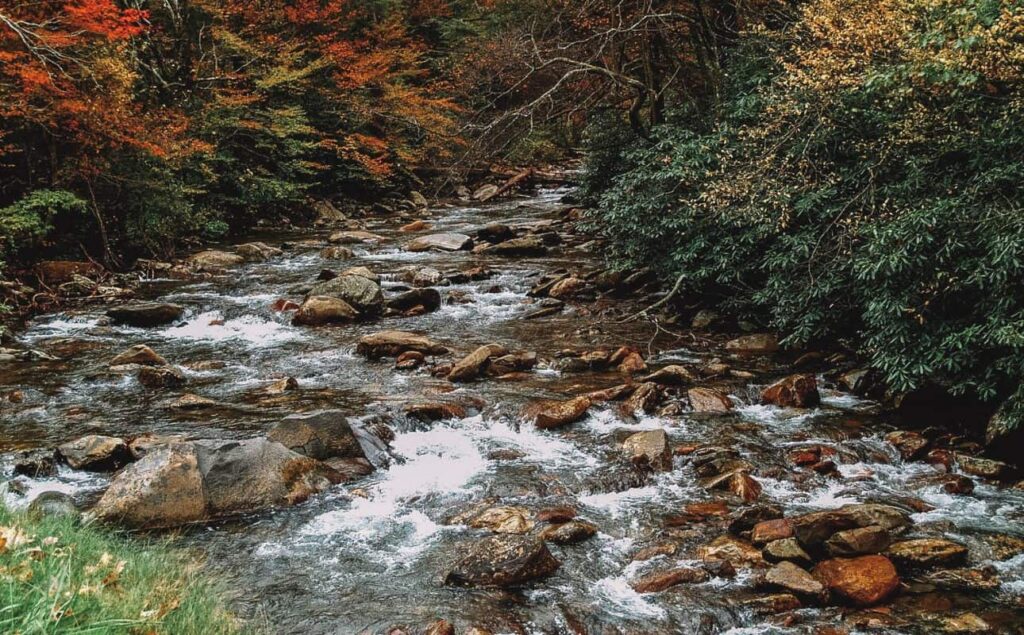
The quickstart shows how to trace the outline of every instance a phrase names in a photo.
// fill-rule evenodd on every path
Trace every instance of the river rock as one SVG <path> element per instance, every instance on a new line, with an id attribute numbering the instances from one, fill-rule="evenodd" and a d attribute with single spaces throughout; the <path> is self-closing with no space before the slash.
<path id="1" fill-rule="evenodd" d="M 747 531 L 752 531 L 753 527 L 762 522 L 772 520 L 781 519 L 784 515 L 784 511 L 781 506 L 770 504 L 760 504 L 753 506 L 744 508 L 738 511 L 733 515 L 728 528 L 731 533 L 736 534 L 740 534 Z"/>
<path id="2" fill-rule="evenodd" d="M 382 236 L 363 230 L 346 230 L 333 233 L 328 237 L 328 242 L 335 244 L 375 243 L 385 240 Z"/>
<path id="3" fill-rule="evenodd" d="M 262 242 L 253 242 L 240 245 L 234 251 L 248 262 L 261 262 L 282 255 L 282 250 L 278 248 L 273 247 Z"/>
<path id="4" fill-rule="evenodd" d="M 183 306 L 168 303 L 140 302 L 113 308 L 107 311 L 106 315 L 116 323 L 139 327 L 149 327 L 167 324 L 180 319 L 184 312 Z"/>
<path id="5" fill-rule="evenodd" d="M 495 535 L 483 539 L 471 545 L 466 556 L 454 565 L 446 574 L 444 580 L 449 585 L 486 587 L 515 587 L 553 574 L 561 565 L 550 552 L 544 542 L 536 538 L 513 535 Z"/>
<path id="6" fill-rule="evenodd" d="M 932 584 L 939 588 L 947 590 L 969 592 L 988 592 L 998 590 L 1001 585 L 1001 581 L 996 568 L 990 565 L 982 567 L 938 570 L 929 573 L 924 579 L 927 583 Z"/>
<path id="7" fill-rule="evenodd" d="M 103 274 L 103 268 L 93 262 L 77 261 L 56 261 L 48 260 L 37 263 L 33 268 L 34 273 L 45 283 L 50 286 L 58 285 L 72 280 L 74 276 L 98 276 Z"/>
<path id="8" fill-rule="evenodd" d="M 841 558 L 823 561 L 814 568 L 813 575 L 837 597 L 856 606 L 872 606 L 884 600 L 898 588 L 900 581 L 894 566 L 886 557 L 879 555 L 868 555 L 855 558 Z"/>
<path id="9" fill-rule="evenodd" d="M 751 542 L 756 545 L 761 546 L 771 542 L 791 538 L 793 535 L 793 523 L 788 519 L 780 518 L 778 519 L 768 520 L 757 523 L 751 530 Z"/>
<path id="10" fill-rule="evenodd" d="M 512 373 L 530 371 L 537 365 L 538 359 L 536 352 L 519 352 L 495 357 L 491 357 L 487 365 L 487 374 L 498 377 Z"/>
<path id="11" fill-rule="evenodd" d="M 912 431 L 894 431 L 889 433 L 885 436 L 885 440 L 899 451 L 901 457 L 904 461 L 917 460 L 921 459 L 927 451 L 930 445 L 930 441 L 920 433 Z"/>
<path id="12" fill-rule="evenodd" d="M 440 619 L 433 622 L 427 626 L 422 635 L 456 635 L 456 631 L 454 625 L 446 620 Z"/>
<path id="13" fill-rule="evenodd" d="M 392 310 L 401 313 L 405 313 L 421 307 L 421 310 L 429 313 L 437 310 L 441 307 L 442 301 L 441 295 L 438 290 L 431 288 L 418 288 L 403 293 L 387 301 L 387 307 Z"/>
<path id="14" fill-rule="evenodd" d="M 673 569 L 653 572 L 629 583 L 635 592 L 644 594 L 660 592 L 677 585 L 685 583 L 702 583 L 710 580 L 710 574 L 704 569 L 685 567 L 680 567 Z"/>
<path id="15" fill-rule="evenodd" d="M 202 271 L 215 271 L 241 264 L 246 260 L 243 256 L 222 251 L 214 250 L 206 250 L 193 255 L 187 259 L 187 263 L 191 268 Z"/>
<path id="16" fill-rule="evenodd" d="M 771 385 L 762 392 L 761 399 L 763 403 L 784 407 L 803 408 L 812 408 L 820 404 L 820 397 L 815 376 L 810 374 L 794 375 L 785 378 Z"/>
<path id="17" fill-rule="evenodd" d="M 167 365 L 163 366 L 144 366 L 140 368 L 137 374 L 137 379 L 141 385 L 149 389 L 154 390 L 166 388 L 177 388 L 186 384 L 187 380 L 183 372 L 172 366 Z"/>
<path id="18" fill-rule="evenodd" d="M 510 257 L 518 257 L 541 256 L 546 254 L 548 250 L 543 241 L 534 236 L 526 236 L 528 237 L 515 238 L 498 243 L 487 247 L 484 251 L 484 253 Z"/>
<path id="19" fill-rule="evenodd" d="M 712 478 L 705 482 L 705 486 L 709 489 L 725 490 L 741 498 L 744 502 L 751 503 L 755 501 L 760 497 L 762 490 L 761 484 L 745 470 L 739 469 Z"/>
<path id="20" fill-rule="evenodd" d="M 494 244 L 503 242 L 515 238 L 515 232 L 507 225 L 500 223 L 491 223 L 477 230 L 476 235 L 477 239 L 484 242 Z"/>
<path id="21" fill-rule="evenodd" d="M 383 331 L 361 337 L 357 343 L 356 352 L 370 359 L 377 359 L 381 357 L 397 357 L 406 351 L 416 351 L 428 355 L 441 355 L 447 353 L 448 349 L 438 344 L 427 337 L 408 332 L 398 331 Z"/>
<path id="22" fill-rule="evenodd" d="M 13 474 L 16 475 L 26 476 L 30 478 L 43 478 L 55 476 L 57 472 L 55 457 L 53 451 L 39 450 L 35 451 L 29 451 L 21 453 L 15 457 L 13 467 Z"/>
<path id="23" fill-rule="evenodd" d="M 622 412 L 628 416 L 638 412 L 653 413 L 661 401 L 663 395 L 661 389 L 658 384 L 651 382 L 641 384 L 634 389 L 632 393 L 623 403 L 621 407 Z"/>
<path id="24" fill-rule="evenodd" d="M 566 545 L 577 544 L 590 538 L 597 534 L 597 527 L 591 523 L 582 521 L 571 521 L 560 524 L 552 525 L 544 529 L 540 534 L 540 538 L 544 541 L 560 545 Z"/>
<path id="25" fill-rule="evenodd" d="M 267 436 L 270 441 L 274 441 L 299 454 L 320 460 L 332 458 L 365 458 L 364 453 L 344 413 L 338 410 L 322 410 L 313 412 L 296 414 L 286 417 L 272 429 Z"/>
<path id="26" fill-rule="evenodd" d="M 131 461 L 131 456 L 127 443 L 122 439 L 108 436 L 96 435 L 89 435 L 58 446 L 57 451 L 57 456 L 74 469 L 89 471 L 100 472 L 117 470 Z"/>
<path id="27" fill-rule="evenodd" d="M 404 408 L 405 415 L 411 418 L 425 422 L 431 422 L 449 419 L 458 419 L 465 418 L 468 414 L 465 408 L 459 404 L 446 402 L 421 402 L 408 405 Z"/>
<path id="28" fill-rule="evenodd" d="M 554 284 L 548 292 L 549 297 L 555 298 L 561 300 L 565 300 L 577 297 L 585 290 L 587 285 L 585 281 L 579 278 L 570 276 Z"/>
<path id="29" fill-rule="evenodd" d="M 471 381 L 479 377 L 484 373 L 491 358 L 497 356 L 503 356 L 508 352 L 503 346 L 496 344 L 488 344 L 478 348 L 462 359 L 456 362 L 448 376 L 449 381 L 460 382 Z"/>
<path id="30" fill-rule="evenodd" d="M 294 315 L 292 321 L 292 325 L 313 326 L 320 326 L 329 324 L 350 323 L 357 321 L 361 314 L 344 300 L 336 297 L 318 295 L 307 297 Z"/>
<path id="31" fill-rule="evenodd" d="M 802 566 L 808 566 L 814 563 L 811 556 L 803 549 L 795 538 L 786 538 L 767 543 L 762 550 L 762 554 L 765 560 L 775 563 L 783 561 L 790 561 Z"/>
<path id="32" fill-rule="evenodd" d="M 866 527 L 851 529 L 837 532 L 825 542 L 826 551 L 831 555 L 845 557 L 880 553 L 886 550 L 891 543 L 891 537 L 888 531 L 881 527 L 873 525 Z"/>
<path id="33" fill-rule="evenodd" d="M 590 399 L 584 395 L 565 401 L 546 401 L 536 402 L 527 406 L 526 411 L 527 416 L 532 419 L 537 427 L 541 429 L 551 429 L 561 427 L 575 422 L 584 418 L 591 405 Z"/>
<path id="34" fill-rule="evenodd" d="M 828 593 L 824 585 L 809 573 L 800 567 L 788 561 L 782 561 L 773 566 L 765 575 L 765 584 L 769 589 L 790 592 L 797 596 L 819 602 L 824 601 Z"/>
<path id="35" fill-rule="evenodd" d="M 955 453 L 956 463 L 963 472 L 970 475 L 992 480 L 1001 480 L 1011 475 L 1015 470 L 1005 463 L 996 460 L 973 456 L 962 453 Z"/>
<path id="36" fill-rule="evenodd" d="M 492 184 L 484 184 L 472 192 L 472 199 L 479 202 L 485 202 L 496 196 L 500 189 L 499 186 Z"/>
<path id="37" fill-rule="evenodd" d="M 152 349 L 145 345 L 135 345 L 111 359 L 109 363 L 110 366 L 139 365 L 162 366 L 168 364 L 167 360 L 158 354 Z"/>
<path id="38" fill-rule="evenodd" d="M 902 568 L 915 569 L 921 569 L 939 567 L 948 568 L 962 565 L 967 560 L 968 550 L 964 545 L 943 539 L 924 538 L 898 542 L 891 545 L 885 553 L 894 562 Z"/>
<path id="39" fill-rule="evenodd" d="M 788 593 L 763 596 L 744 601 L 743 605 L 749 608 L 759 615 L 773 615 L 784 613 L 802 608 L 802 604 L 796 596 Z"/>
<path id="40" fill-rule="evenodd" d="M 640 379 L 641 382 L 652 382 L 663 385 L 676 386 L 684 385 L 699 381 L 700 377 L 695 373 L 686 367 L 678 365 L 670 365 Z"/>
<path id="41" fill-rule="evenodd" d="M 412 252 L 422 252 L 434 250 L 439 251 L 447 251 L 451 252 L 471 249 L 473 245 L 473 241 L 471 237 L 467 235 L 458 233 L 439 233 L 418 237 L 406 244 L 406 250 Z"/>
<path id="42" fill-rule="evenodd" d="M 732 402 L 727 395 L 717 390 L 709 388 L 698 387 L 690 389 L 687 393 L 691 406 L 696 413 L 716 413 L 718 414 L 730 412 L 733 408 Z"/>
<path id="43" fill-rule="evenodd" d="M 383 309 L 385 303 L 383 293 L 379 284 L 369 279 L 359 275 L 342 275 L 333 279 L 318 283 L 311 288 L 308 297 L 321 296 L 327 296 L 341 299 L 365 316 L 378 315 Z"/>
<path id="44" fill-rule="evenodd" d="M 61 517 L 78 519 L 81 515 L 72 497 L 65 493 L 57 491 L 44 491 L 35 497 L 28 505 L 26 511 L 29 516 L 37 519 L 48 518 L 57 518 Z"/>
<path id="45" fill-rule="evenodd" d="M 764 560 L 761 551 L 748 542 L 729 535 L 724 535 L 697 549 L 697 557 L 703 560 L 720 560 L 727 561 L 738 567 L 749 566 L 763 566 Z"/>
<path id="46" fill-rule="evenodd" d="M 731 352 L 746 354 L 770 354 L 779 350 L 778 338 L 775 335 L 762 333 L 743 336 L 732 340 L 726 343 L 726 349 Z"/>
<path id="47" fill-rule="evenodd" d="M 322 259 L 329 260 L 348 260 L 355 257 L 354 251 L 346 247 L 338 245 L 333 245 L 320 250 L 319 255 Z"/>
<path id="48" fill-rule="evenodd" d="M 901 532 L 912 524 L 909 515 L 898 508 L 880 504 L 858 504 L 848 505 L 838 509 L 810 513 L 793 519 L 795 536 L 806 549 L 817 550 L 833 535 L 840 531 L 876 525 L 892 533 Z"/>
<path id="49" fill-rule="evenodd" d="M 339 479 L 337 474 L 323 463 L 288 450 L 281 444 L 263 439 L 251 439 L 240 441 L 205 440 L 179 443 L 157 448 L 118 474 L 91 513 L 101 520 L 138 528 L 163 528 L 230 515 L 295 504 L 315 493 L 323 491 Z"/>
<path id="50" fill-rule="evenodd" d="M 414 233 L 431 229 L 431 225 L 423 220 L 415 220 L 400 227 L 400 231 L 406 233 Z"/>
<path id="51" fill-rule="evenodd" d="M 657 471 L 672 471 L 672 454 L 669 446 L 667 434 L 664 430 L 658 429 L 636 433 L 627 438 L 623 443 L 623 448 L 628 457 L 634 464 Z"/>
<path id="52" fill-rule="evenodd" d="M 482 511 L 468 522 L 468 526 L 479 529 L 485 529 L 500 534 L 525 534 L 531 531 L 536 524 L 527 508 L 519 507 L 493 507 Z"/>

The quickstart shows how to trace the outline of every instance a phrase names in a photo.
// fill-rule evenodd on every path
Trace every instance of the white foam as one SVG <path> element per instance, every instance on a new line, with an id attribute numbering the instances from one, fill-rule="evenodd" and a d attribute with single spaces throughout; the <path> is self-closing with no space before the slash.
<path id="1" fill-rule="evenodd" d="M 212 341 L 240 340 L 266 347 L 289 341 L 303 339 L 304 333 L 285 324 L 250 315 L 224 320 L 220 311 L 209 311 L 197 315 L 183 324 L 167 328 L 157 333 L 161 336 L 173 339 Z"/>
<path id="2" fill-rule="evenodd" d="M 630 585 L 630 581 L 624 576 L 605 577 L 594 583 L 593 588 L 596 598 L 592 605 L 601 611 L 616 616 L 629 618 L 642 617 L 654 620 L 664 620 L 668 616 L 667 611 L 652 601 L 655 596 L 637 593 Z"/>

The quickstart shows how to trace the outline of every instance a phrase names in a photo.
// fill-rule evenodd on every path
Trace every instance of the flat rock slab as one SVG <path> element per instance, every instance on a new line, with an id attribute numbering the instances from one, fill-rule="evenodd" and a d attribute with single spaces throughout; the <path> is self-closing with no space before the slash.
<path id="1" fill-rule="evenodd" d="M 185 309 L 179 305 L 167 303 L 134 303 L 114 308 L 107 311 L 106 315 L 117 324 L 139 327 L 147 327 L 158 326 L 171 323 L 181 318 Z"/>
<path id="2" fill-rule="evenodd" d="M 423 252 L 432 250 L 445 251 L 458 251 L 470 249 L 473 245 L 473 240 L 470 236 L 458 233 L 440 233 L 419 237 L 409 242 L 406 246 L 406 251 L 417 252 Z"/>

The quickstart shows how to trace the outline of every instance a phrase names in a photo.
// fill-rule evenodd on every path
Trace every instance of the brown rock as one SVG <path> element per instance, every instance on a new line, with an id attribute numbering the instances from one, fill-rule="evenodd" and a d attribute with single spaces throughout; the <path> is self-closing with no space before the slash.
<path id="1" fill-rule="evenodd" d="M 697 557 L 703 560 L 725 560 L 736 566 L 760 566 L 764 564 L 764 560 L 760 551 L 750 543 L 728 535 L 723 535 L 698 549 Z"/>
<path id="2" fill-rule="evenodd" d="M 556 524 L 566 523 L 575 519 L 577 514 L 576 510 L 572 507 L 566 506 L 552 507 L 543 509 L 538 512 L 536 516 L 538 521 Z"/>
<path id="3" fill-rule="evenodd" d="M 382 357 L 397 357 L 406 351 L 416 351 L 428 355 L 438 355 L 447 353 L 448 349 L 434 342 L 426 337 L 403 331 L 383 331 L 361 337 L 357 343 L 356 352 L 370 359 L 376 359 Z"/>
<path id="4" fill-rule="evenodd" d="M 623 442 L 623 448 L 627 455 L 634 464 L 657 471 L 672 471 L 672 457 L 667 436 L 664 430 L 652 430 L 633 434 Z"/>
<path id="5" fill-rule="evenodd" d="M 878 526 L 870 526 L 852 529 L 837 532 L 824 543 L 828 553 L 833 556 L 845 557 L 880 553 L 890 546 L 891 537 L 888 531 Z"/>
<path id="6" fill-rule="evenodd" d="M 631 559 L 636 562 L 645 561 L 661 556 L 670 556 L 675 554 L 678 550 L 678 544 L 671 542 L 664 542 L 639 550 Z"/>
<path id="7" fill-rule="evenodd" d="M 677 365 L 669 365 L 639 380 L 643 382 L 653 382 L 658 384 L 676 386 L 689 384 L 699 381 L 701 378 L 692 371 L 685 367 Z"/>
<path id="8" fill-rule="evenodd" d="M 149 389 L 171 388 L 180 387 L 186 383 L 186 377 L 181 371 L 169 365 L 163 366 L 144 366 L 139 369 L 137 376 L 138 381 L 145 387 Z"/>
<path id="9" fill-rule="evenodd" d="M 773 594 L 752 599 L 744 602 L 743 604 L 751 609 L 755 612 L 762 615 L 773 615 L 803 608 L 799 598 L 791 594 Z"/>
<path id="10" fill-rule="evenodd" d="M 89 435 L 61 445 L 57 449 L 57 456 L 74 469 L 97 472 L 110 471 L 118 469 L 132 460 L 128 446 L 123 439 L 99 435 Z"/>
<path id="11" fill-rule="evenodd" d="M 815 375 L 805 374 L 807 375 L 793 375 L 785 378 L 773 384 L 763 391 L 761 396 L 762 402 L 783 407 L 808 408 L 817 406 L 820 402 L 820 397 L 817 386 Z"/>
<path id="12" fill-rule="evenodd" d="M 841 558 L 824 561 L 813 569 L 813 575 L 835 595 L 845 601 L 858 606 L 872 606 L 884 600 L 898 588 L 900 581 L 894 566 L 886 557 L 879 555 L 868 555 L 855 558 Z"/>
<path id="13" fill-rule="evenodd" d="M 488 344 L 478 348 L 455 364 L 448 376 L 449 381 L 458 382 L 470 381 L 479 377 L 484 373 L 491 358 L 506 355 L 508 351 L 503 347 L 497 344 Z"/>
<path id="14" fill-rule="evenodd" d="M 541 429 L 551 429 L 567 425 L 580 420 L 585 417 L 591 404 L 590 399 L 584 395 L 567 401 L 548 401 L 536 402 L 527 406 L 526 411 L 527 416 L 533 419 L 537 427 Z"/>
<path id="15" fill-rule="evenodd" d="M 730 341 L 726 345 L 726 349 L 732 352 L 738 353 L 755 354 L 768 354 L 773 353 L 779 350 L 779 344 L 776 336 L 771 334 L 754 334 L 743 336 Z"/>
<path id="16" fill-rule="evenodd" d="M 554 284 L 548 292 L 549 297 L 564 300 L 578 296 L 586 287 L 586 282 L 580 278 L 572 277 L 568 277 Z"/>
<path id="17" fill-rule="evenodd" d="M 968 551 L 966 546 L 948 540 L 924 538 L 898 542 L 891 545 L 886 552 L 887 556 L 899 566 L 909 568 L 953 567 L 962 565 L 967 559 Z"/>
<path id="18" fill-rule="evenodd" d="M 404 410 L 406 415 L 411 418 L 426 422 L 430 422 L 449 419 L 459 419 L 467 417 L 467 412 L 464 407 L 456 403 L 438 402 L 423 402 L 407 405 Z"/>
<path id="19" fill-rule="evenodd" d="M 421 220 L 417 220 L 404 225 L 400 229 L 400 231 L 408 233 L 424 231 L 431 229 L 431 225 L 425 221 Z"/>
<path id="20" fill-rule="evenodd" d="M 561 524 L 552 525 L 543 530 L 540 534 L 540 538 L 545 541 L 561 545 L 579 544 L 597 534 L 597 527 L 591 523 L 582 521 L 571 521 Z"/>
<path id="21" fill-rule="evenodd" d="M 787 538 L 778 540 L 766 544 L 762 552 L 763 557 L 770 562 L 790 561 L 803 566 L 807 566 L 813 564 L 813 560 L 800 545 L 798 541 L 794 538 Z"/>
<path id="22" fill-rule="evenodd" d="M 790 520 L 783 518 L 781 519 L 768 520 L 756 524 L 751 531 L 751 543 L 760 546 L 775 541 L 793 537 L 793 526 Z"/>
<path id="23" fill-rule="evenodd" d="M 765 576 L 765 584 L 770 589 L 790 592 L 798 596 L 820 602 L 827 598 L 827 591 L 824 585 L 803 569 L 789 561 L 781 561 L 768 571 Z"/>
<path id="24" fill-rule="evenodd" d="M 739 497 L 748 503 L 756 501 L 760 496 L 762 488 L 758 481 L 749 475 L 747 471 L 739 469 L 712 478 L 705 482 L 705 487 L 711 489 L 726 490 Z"/>
<path id="25" fill-rule="evenodd" d="M 276 248 L 261 242 L 253 242 L 240 245 L 235 249 L 236 253 L 247 261 L 252 262 L 261 262 L 280 255 L 283 253 L 281 249 Z"/>
<path id="26" fill-rule="evenodd" d="M 725 413 L 729 412 L 733 409 L 733 405 L 728 396 L 716 390 L 708 388 L 699 387 L 690 389 L 687 394 L 694 412 L 701 413 Z"/>
<path id="27" fill-rule="evenodd" d="M 496 587 L 516 587 L 533 580 L 549 576 L 560 567 L 560 562 L 553 557 L 543 541 L 525 536 L 507 535 L 495 535 L 474 543 L 469 547 L 467 555 L 454 565 L 445 576 L 445 584 L 461 586 Z"/>
<path id="28" fill-rule="evenodd" d="M 292 320 L 293 325 L 318 326 L 329 324 L 350 323 L 359 319 L 359 312 L 343 300 L 329 296 L 312 296 L 307 298 L 296 312 Z"/>
<path id="29" fill-rule="evenodd" d="M 468 526 L 479 529 L 486 529 L 495 533 L 504 534 L 526 534 L 532 530 L 535 524 L 528 509 L 521 507 L 493 507 L 482 511 L 468 522 Z"/>
<path id="30" fill-rule="evenodd" d="M 625 357 L 618 365 L 618 370 L 623 373 L 630 374 L 635 374 L 643 372 L 647 370 L 647 366 L 642 356 L 636 352 L 630 352 Z"/>
<path id="31" fill-rule="evenodd" d="M 111 359 L 110 366 L 118 366 L 134 364 L 142 365 L 159 366 L 168 365 L 167 360 L 145 345 L 135 345 Z"/>
<path id="32" fill-rule="evenodd" d="M 652 382 L 647 382 L 636 387 L 633 392 L 625 401 L 622 405 L 622 410 L 627 414 L 632 414 L 639 411 L 647 413 L 653 413 L 661 399 L 662 395 L 661 391 L 658 385 Z"/>
<path id="33" fill-rule="evenodd" d="M 677 585 L 685 583 L 702 583 L 710 580 L 710 575 L 706 570 L 695 568 L 681 567 L 668 570 L 654 572 L 644 576 L 632 582 L 631 587 L 638 593 L 653 593 L 660 592 Z"/>
<path id="34" fill-rule="evenodd" d="M 395 367 L 399 370 L 412 370 L 417 368 L 425 362 L 425 355 L 418 351 L 407 351 L 397 357 Z"/>
<path id="35" fill-rule="evenodd" d="M 322 259 L 329 260 L 349 260 L 355 257 L 354 252 L 349 248 L 339 245 L 335 245 L 324 248 L 318 253 Z"/>
<path id="36" fill-rule="evenodd" d="M 1009 476 L 1013 470 L 1009 465 L 1000 461 L 973 456 L 960 453 L 956 453 L 955 457 L 958 465 L 964 473 L 983 478 L 993 480 L 1001 480 Z"/>
<path id="37" fill-rule="evenodd" d="M 191 268 L 202 271 L 214 271 L 241 264 L 246 260 L 243 256 L 215 250 L 207 250 L 193 255 L 187 259 L 187 263 Z"/>
<path id="38" fill-rule="evenodd" d="M 280 443 L 298 454 L 321 460 L 332 458 L 365 458 L 363 451 L 344 413 L 339 410 L 322 410 L 311 412 L 289 415 L 267 433 L 267 439 Z"/>

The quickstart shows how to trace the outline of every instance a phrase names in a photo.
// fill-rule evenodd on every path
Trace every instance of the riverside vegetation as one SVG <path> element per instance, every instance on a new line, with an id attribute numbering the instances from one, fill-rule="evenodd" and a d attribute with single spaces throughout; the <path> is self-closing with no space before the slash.
<path id="1" fill-rule="evenodd" d="M 0 6 L 0 251 L 5 332 L 0 350 L 0 465 L 8 482 L 0 517 L 0 625 L 15 632 L 334 632 L 408 634 L 718 632 L 745 628 L 815 632 L 1020 632 L 1024 487 L 1017 464 L 1024 445 L 1024 107 L 1024 4 L 1018 0 L 568 1 L 119 2 L 114 0 L 49 0 Z"/>

